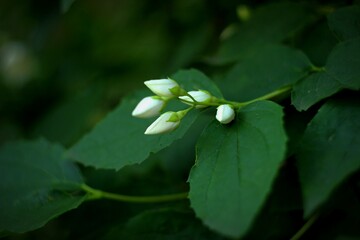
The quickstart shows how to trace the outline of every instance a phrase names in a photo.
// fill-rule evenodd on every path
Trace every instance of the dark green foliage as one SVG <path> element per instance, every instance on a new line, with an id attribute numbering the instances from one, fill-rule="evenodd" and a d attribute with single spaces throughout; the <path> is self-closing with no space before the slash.
<path id="1" fill-rule="evenodd" d="M 204 227 L 198 219 L 196 219 L 192 212 L 188 211 L 172 209 L 154 209 L 156 210 L 146 211 L 132 218 L 123 226 L 111 230 L 103 240 L 119 239 L 117 238 L 139 240 L 148 239 L 169 240 L 176 239 L 181 239 L 183 240 L 190 239 L 218 240 L 225 239 L 212 233 Z"/>
<path id="2" fill-rule="evenodd" d="M 339 81 L 344 87 L 356 90 L 360 89 L 360 37 L 347 41 L 343 42 L 337 45 L 329 56 L 328 61 L 326 65 L 326 69 L 329 73 L 331 75 Z"/>
<path id="3" fill-rule="evenodd" d="M 306 110 L 311 106 L 321 100 L 337 92 L 343 88 L 355 89 L 356 90 L 360 88 L 360 38 L 355 38 L 355 39 L 339 43 L 330 54 L 324 69 L 319 69 L 320 72 L 311 75 L 295 84 L 292 94 L 292 103 L 299 111 Z"/>
<path id="4" fill-rule="evenodd" d="M 307 75 L 311 68 L 311 64 L 307 57 L 300 51 L 287 47 L 279 45 L 266 45 L 257 48 L 257 51 L 251 55 L 242 59 L 232 68 L 230 70 L 225 77 L 219 84 L 223 90 L 226 97 L 235 100 L 246 101 L 258 97 L 282 87 L 290 85 L 294 83 Z"/>
<path id="5" fill-rule="evenodd" d="M 284 2 L 277 3 L 272 3 L 259 7 L 253 12 L 249 21 L 239 25 L 234 34 L 224 41 L 220 47 L 218 57 L 220 62 L 227 62 L 242 59 L 244 55 L 247 56 L 257 52 L 258 48 L 265 44 L 274 43 L 280 43 L 286 39 L 292 37 L 296 32 L 300 30 L 312 20 L 314 16 L 310 10 L 304 5 L 296 3 Z"/>
<path id="6" fill-rule="evenodd" d="M 320 204 L 324 202 L 333 190 L 350 174 L 359 169 L 360 165 L 360 151 L 359 147 L 360 141 L 360 104 L 359 98 L 349 100 L 332 100 L 323 105 L 319 110 L 318 114 L 314 118 L 309 124 L 305 132 L 298 155 L 298 165 L 300 178 L 303 194 L 305 215 L 307 216 L 312 213 Z"/>
<path id="7" fill-rule="evenodd" d="M 295 106 L 297 110 L 301 111 L 306 110 L 313 105 L 323 99 L 332 95 L 340 90 L 342 86 L 336 79 L 326 72 L 318 72 L 320 73 L 315 73 L 297 82 L 294 86 L 291 98 L 292 98 L 292 104 Z"/>
<path id="8" fill-rule="evenodd" d="M 298 110 L 306 110 L 314 104 L 321 100 L 334 94 L 343 88 L 347 88 L 357 90 L 360 88 L 360 74 L 359 70 L 360 62 L 360 40 L 359 35 L 360 31 L 359 6 L 354 6 L 340 9 L 331 14 L 328 19 L 330 28 L 335 32 L 342 42 L 336 45 L 330 53 L 328 57 L 324 69 L 319 69 L 320 73 L 315 73 L 295 84 L 292 96 L 292 102 Z"/>
<path id="9" fill-rule="evenodd" d="M 350 6 L 339 9 L 328 16 L 328 19 L 329 25 L 331 29 L 334 33 L 337 38 L 342 41 L 348 40 L 354 38 L 360 37 L 360 6 L 358 5 L 352 5 L 354 6 Z"/>
<path id="10" fill-rule="evenodd" d="M 360 239 L 360 137 L 360 6 L 346 1 L 228 1 L 184 0 L 151 2 L 138 0 L 82 1 L 69 0 L 49 1 L 3 0 L 0 6 L 0 238 L 29 240 L 102 239 L 200 239 L 293 239 Z M 154 94 L 143 86 L 143 81 L 171 77 L 188 91 L 205 90 L 214 96 L 207 102 L 208 108 L 191 108 L 175 131 L 161 135 L 144 135 L 145 130 L 156 118 L 140 119 L 130 116 L 140 99 Z M 217 105 L 227 103 L 235 109 L 235 119 L 228 124 L 221 124 L 215 119 Z M 162 111 L 179 111 L 191 107 L 174 97 Z"/>
<path id="11" fill-rule="evenodd" d="M 1 212 L 0 225 L 0 229 L 21 233 L 41 227 L 49 220 L 69 210 L 77 207 L 83 201 L 85 196 L 80 191 L 80 186 L 83 182 L 81 175 L 77 167 L 71 162 L 64 158 L 64 149 L 58 145 L 53 145 L 43 140 L 39 140 L 32 142 L 16 142 L 7 144 L 0 149 L 0 174 L 1 178 L 0 187 L 0 208 Z"/>

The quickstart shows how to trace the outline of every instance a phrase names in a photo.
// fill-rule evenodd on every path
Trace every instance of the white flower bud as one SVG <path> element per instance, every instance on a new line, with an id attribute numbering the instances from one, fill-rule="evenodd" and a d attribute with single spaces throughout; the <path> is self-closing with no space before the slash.
<path id="1" fill-rule="evenodd" d="M 170 132 L 174 130 L 179 126 L 180 122 L 180 118 L 176 112 L 170 112 L 172 111 L 164 113 L 158 118 L 146 129 L 145 134 L 148 135 L 160 134 Z"/>
<path id="2" fill-rule="evenodd" d="M 188 94 L 194 98 L 196 102 L 201 103 L 206 103 L 210 101 L 212 97 L 208 92 L 201 90 L 197 91 L 189 91 Z M 185 103 L 191 105 L 193 104 L 190 104 L 194 102 L 192 98 L 188 96 L 180 96 L 179 99 L 182 100 L 187 101 L 183 103 Z M 200 105 L 196 105 L 196 108 L 203 108 L 208 106 L 204 105 L 198 104 Z"/>
<path id="3" fill-rule="evenodd" d="M 165 101 L 156 97 L 145 97 L 139 102 L 135 108 L 132 113 L 132 116 L 140 118 L 148 118 L 159 115 L 161 111 L 165 105 Z"/>
<path id="4" fill-rule="evenodd" d="M 216 118 L 219 122 L 223 124 L 227 124 L 231 122 L 235 117 L 235 112 L 231 105 L 227 104 L 224 104 L 217 107 L 217 109 Z"/>
<path id="5" fill-rule="evenodd" d="M 178 83 L 171 79 L 160 79 L 158 80 L 153 80 L 145 81 L 144 84 L 154 93 L 159 96 L 164 97 L 174 97 L 174 95 L 171 91 L 170 89 L 172 89 L 176 87 L 180 87 L 178 84 Z"/>

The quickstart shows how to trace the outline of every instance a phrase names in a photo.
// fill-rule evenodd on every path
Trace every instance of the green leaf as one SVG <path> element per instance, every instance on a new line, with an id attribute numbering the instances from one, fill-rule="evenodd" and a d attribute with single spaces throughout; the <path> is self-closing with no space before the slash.
<path id="1" fill-rule="evenodd" d="M 334 94 L 343 88 L 347 88 L 356 90 L 360 88 L 360 38 L 355 39 L 339 43 L 330 54 L 325 67 L 323 71 L 311 75 L 295 84 L 292 93 L 292 103 L 299 111 L 306 110 L 319 101 Z"/>
<path id="2" fill-rule="evenodd" d="M 291 97 L 292 103 L 296 108 L 299 111 L 307 110 L 310 107 L 321 100 L 332 95 L 342 89 L 342 85 L 335 80 L 332 76 L 325 72 L 320 72 L 313 74 L 308 77 L 301 80 L 294 85 Z"/>
<path id="3" fill-rule="evenodd" d="M 135 240 L 152 239 L 162 240 L 179 239 L 202 239 L 206 240 L 211 239 L 223 239 L 223 238 L 212 233 L 201 224 L 190 211 L 186 211 L 173 209 L 157 209 L 146 211 L 130 219 L 123 228 L 115 228 L 106 235 L 104 239 L 131 239 Z"/>
<path id="4" fill-rule="evenodd" d="M 228 125 L 222 125 L 215 121 L 207 127 L 197 143 L 197 160 L 191 171 L 189 179 L 190 185 L 190 191 L 189 196 L 192 207 L 195 211 L 197 216 L 201 218 L 205 225 L 227 236 L 238 237 L 244 235 L 251 225 L 270 191 L 271 186 L 285 154 L 286 136 L 283 127 L 282 118 L 283 114 L 280 106 L 272 102 L 266 101 L 259 101 L 242 108 L 237 114 L 236 121 Z"/>
<path id="5" fill-rule="evenodd" d="M 217 60 L 221 63 L 224 63 L 240 59 L 245 55 L 248 55 L 256 52 L 258 47 L 260 47 L 264 44 L 273 43 L 279 43 L 299 30 L 310 22 L 313 14 L 302 4 L 286 2 L 281 2 L 279 3 L 273 3 L 262 6 L 255 10 L 249 21 L 239 26 L 236 33 L 224 41 L 220 47 Z"/>
<path id="6" fill-rule="evenodd" d="M 351 40 L 346 41 L 339 44 L 334 48 L 329 57 L 326 65 L 326 69 L 333 77 L 337 79 L 337 81 L 344 85 L 344 87 L 356 90 L 360 90 L 360 38 L 356 38 Z"/>
<path id="7" fill-rule="evenodd" d="M 138 119 L 131 116 L 132 111 L 140 100 L 140 99 L 146 95 L 138 93 L 123 100 L 119 107 L 118 107 L 103 120 L 88 134 L 83 137 L 69 152 L 70 156 L 83 164 L 100 168 L 119 169 L 125 166 L 140 163 L 146 159 L 150 153 L 155 153 L 168 146 L 173 142 L 183 136 L 195 120 L 199 113 L 197 110 L 190 111 L 182 121 L 179 128 L 173 132 L 167 134 L 150 136 L 143 133 L 154 119 Z M 221 97 L 221 93 L 205 75 L 198 71 L 194 70 L 188 70 L 186 71 L 180 71 L 172 77 L 187 90 L 192 90 L 203 89 L 207 90 L 216 96 Z M 182 108 L 186 108 L 185 104 L 181 104 Z M 152 95 L 148 90 L 145 94 Z"/>
<path id="8" fill-rule="evenodd" d="M 20 233 L 41 227 L 53 218 L 80 205 L 83 201 L 85 196 L 76 193 L 81 189 L 80 186 L 83 182 L 81 175 L 76 165 L 63 158 L 64 154 L 64 149 L 58 145 L 53 145 L 44 140 L 38 140 L 33 142 L 16 142 L 5 145 L 0 149 L 0 174 L 1 178 L 0 187 L 0 210 L 1 214 L 0 223 L 0 229 Z"/>
<path id="9" fill-rule="evenodd" d="M 305 76 L 311 68 L 311 64 L 307 57 L 300 51 L 287 47 L 279 45 L 267 45 L 261 47 L 253 54 L 238 62 L 229 72 L 219 84 L 226 98 L 242 101 L 250 100 L 268 93 L 280 88 L 294 83 Z"/>
<path id="10" fill-rule="evenodd" d="M 328 23 L 330 28 L 334 33 L 337 38 L 342 41 L 347 40 L 354 38 L 360 37 L 360 6 L 358 5 L 352 5 L 354 6 L 350 6 L 338 9 L 334 12 L 329 15 L 328 16 Z"/>
<path id="11" fill-rule="evenodd" d="M 298 167 L 302 189 L 305 212 L 305 216 L 309 216 L 321 204 L 327 199 L 332 191 L 350 174 L 359 169 L 360 165 L 360 103 L 359 98 L 348 101 L 344 100 L 338 101 L 330 101 L 323 105 L 315 117 L 309 124 L 304 134 L 298 156 Z"/>

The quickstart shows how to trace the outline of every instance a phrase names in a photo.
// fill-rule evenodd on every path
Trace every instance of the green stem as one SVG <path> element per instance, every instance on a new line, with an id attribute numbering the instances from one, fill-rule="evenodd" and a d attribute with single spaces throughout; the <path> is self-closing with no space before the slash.
<path id="1" fill-rule="evenodd" d="M 290 240 L 297 240 L 301 238 L 308 229 L 312 226 L 319 216 L 319 214 L 314 214 L 302 227 Z"/>
<path id="2" fill-rule="evenodd" d="M 194 106 L 192 106 L 184 110 L 178 111 L 177 114 L 178 115 L 180 119 L 177 120 L 181 120 L 188 112 L 194 108 Z"/>
<path id="3" fill-rule="evenodd" d="M 249 101 L 243 102 L 237 102 L 229 101 L 222 99 L 218 99 L 218 101 L 217 102 L 221 104 L 229 104 L 239 108 L 258 101 L 263 100 L 267 100 L 277 96 L 285 93 L 291 91 L 292 87 L 293 86 L 287 86 L 282 88 L 281 88 L 272 92 L 262 96 Z"/>
<path id="4" fill-rule="evenodd" d="M 181 193 L 164 195 L 156 196 L 131 196 L 112 193 L 106 192 L 96 189 L 92 188 L 85 184 L 81 186 L 83 190 L 89 194 L 88 200 L 105 199 L 109 199 L 123 202 L 140 203 L 156 203 L 174 201 L 180 200 L 187 199 L 188 194 L 187 192 Z"/>
<path id="5" fill-rule="evenodd" d="M 322 72 L 326 71 L 325 67 L 319 67 L 312 65 L 310 71 L 313 72 Z"/>
<path id="6" fill-rule="evenodd" d="M 198 105 L 201 105 L 209 107 L 210 106 L 216 106 L 216 107 L 223 104 L 229 104 L 237 108 L 239 108 L 247 105 L 257 101 L 270 99 L 277 96 L 291 91 L 292 87 L 293 86 L 287 86 L 282 88 L 281 88 L 272 92 L 262 96 L 249 101 L 244 102 L 240 102 L 230 101 L 224 99 L 220 99 L 213 97 L 213 100 L 210 102 L 198 102 L 189 94 L 186 95 L 192 100 L 190 101 L 182 99 L 180 100 L 183 102 L 194 106 Z"/>
<path id="7" fill-rule="evenodd" d="M 196 106 L 196 105 L 211 106 L 219 106 L 219 104 L 214 102 L 214 103 L 209 102 L 211 103 L 205 102 L 207 103 L 198 102 L 195 100 L 190 101 L 182 99 L 181 100 L 181 101 L 190 105 Z"/>
<path id="8" fill-rule="evenodd" d="M 245 102 L 241 103 L 245 105 L 258 101 L 263 100 L 267 100 L 277 96 L 283 94 L 287 92 L 290 92 L 292 88 L 292 86 L 287 86 L 282 88 L 281 88 L 265 95 L 255 99 Z"/>

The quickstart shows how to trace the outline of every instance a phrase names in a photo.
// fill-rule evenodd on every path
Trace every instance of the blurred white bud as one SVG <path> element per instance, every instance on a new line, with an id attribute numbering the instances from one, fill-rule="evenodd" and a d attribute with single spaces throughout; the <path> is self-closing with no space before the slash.
<path id="1" fill-rule="evenodd" d="M 10 87 L 20 87 L 26 84 L 33 77 L 36 72 L 36 62 L 34 58 L 31 54 L 28 48 L 23 44 L 19 42 L 9 42 L 2 46 L 0 50 L 0 66 L 1 74 L 3 75 L 3 79 L 5 84 Z"/>
<path id="2" fill-rule="evenodd" d="M 157 97 L 151 96 L 150 97 L 146 97 L 141 100 L 137 105 L 133 111 L 132 116 L 140 118 L 148 118 L 153 117 L 159 115 L 161 111 L 164 107 L 165 105 L 165 101 Z"/>
<path id="3" fill-rule="evenodd" d="M 227 104 L 224 104 L 217 107 L 217 109 L 216 118 L 219 122 L 223 124 L 227 124 L 231 122 L 235 117 L 235 112 L 231 105 Z"/>
<path id="4" fill-rule="evenodd" d="M 180 118 L 176 112 L 170 112 L 172 111 L 164 113 L 158 118 L 146 129 L 145 134 L 148 135 L 160 134 L 170 132 L 174 130 L 179 126 L 181 117 Z"/>
<path id="5" fill-rule="evenodd" d="M 207 91 L 200 90 L 198 91 L 189 91 L 188 94 L 194 98 L 196 102 L 201 103 L 205 103 L 205 105 L 200 105 L 202 104 L 196 105 L 196 108 L 202 108 L 207 107 L 206 103 L 210 102 L 212 97 Z M 180 96 L 179 98 L 180 100 L 184 100 L 184 103 L 191 105 L 194 102 L 192 98 L 188 96 Z"/>
<path id="6" fill-rule="evenodd" d="M 178 83 L 171 79 L 159 79 L 157 80 L 153 80 L 145 81 L 144 84 L 154 93 L 159 96 L 164 97 L 173 97 L 175 96 L 171 89 L 176 89 L 181 87 L 178 84 Z"/>

